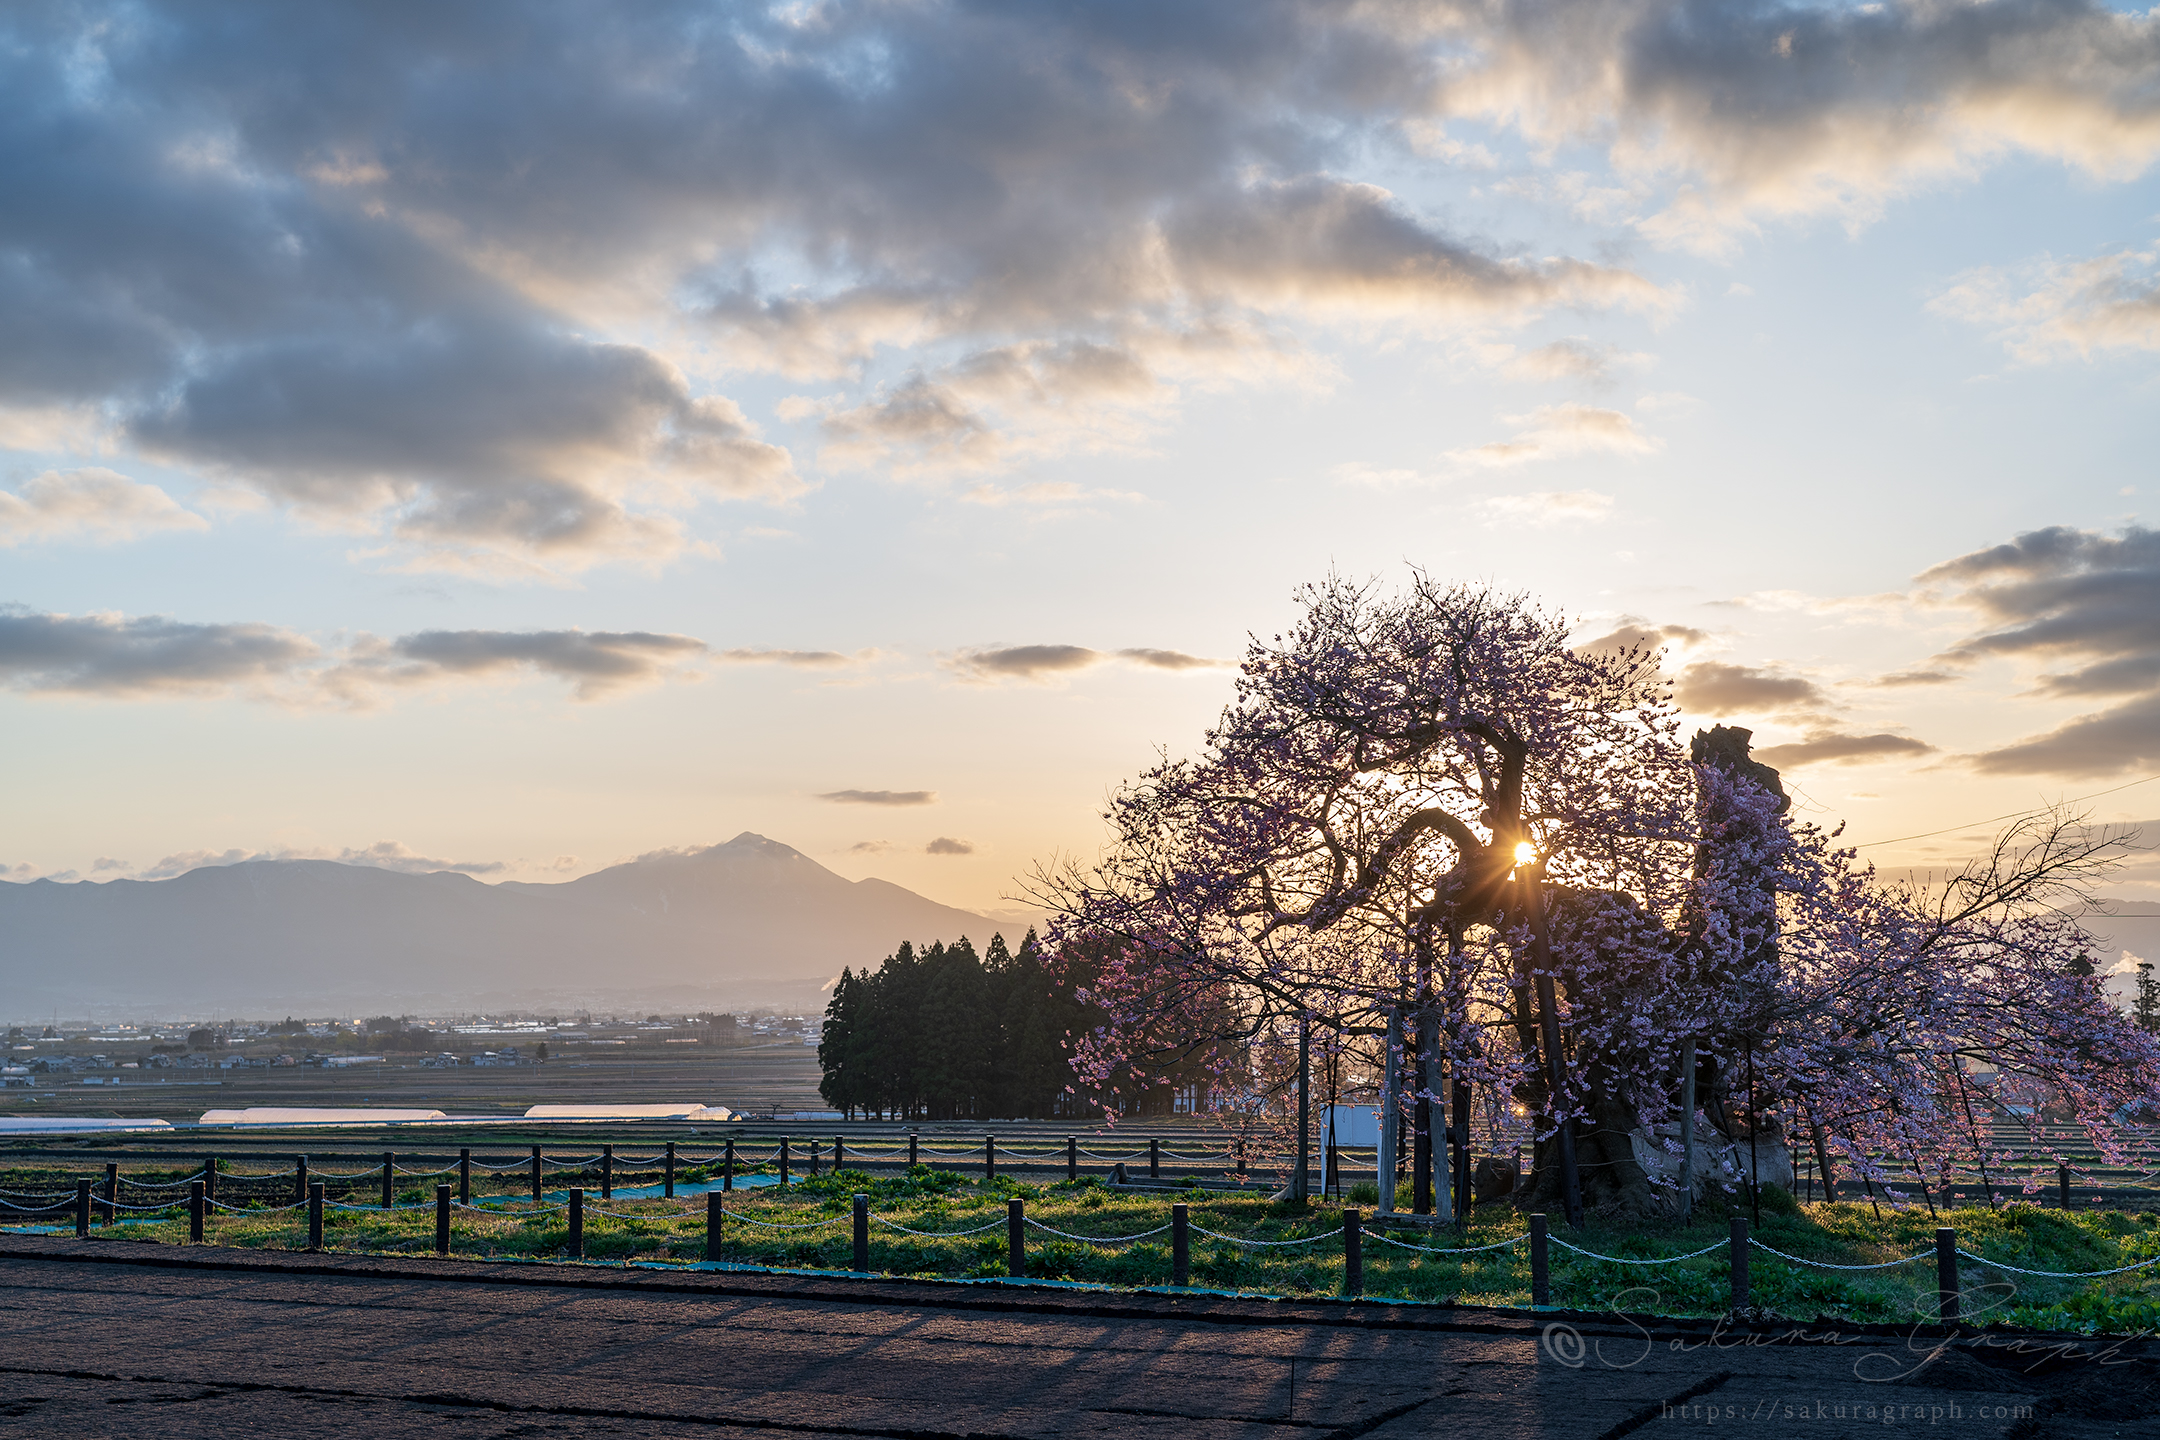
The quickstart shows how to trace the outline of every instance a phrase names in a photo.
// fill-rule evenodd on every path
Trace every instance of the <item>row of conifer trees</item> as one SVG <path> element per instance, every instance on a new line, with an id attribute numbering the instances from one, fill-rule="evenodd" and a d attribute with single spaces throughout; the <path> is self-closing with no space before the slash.
<path id="1" fill-rule="evenodd" d="M 875 972 L 844 970 L 826 1010 L 818 1056 L 823 1072 L 821 1094 L 849 1117 L 933 1121 L 1002 1118 L 1051 1118 L 1074 1107 L 1068 1038 L 1090 1022 L 1086 1008 L 1046 963 L 1035 933 L 1031 929 L 1016 953 L 996 934 L 980 957 L 968 939 L 922 948 L 904 942 Z"/>

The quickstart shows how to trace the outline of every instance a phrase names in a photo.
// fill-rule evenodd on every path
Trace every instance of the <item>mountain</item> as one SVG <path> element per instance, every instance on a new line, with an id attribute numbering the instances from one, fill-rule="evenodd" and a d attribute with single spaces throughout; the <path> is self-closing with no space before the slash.
<path id="1" fill-rule="evenodd" d="M 723 845 L 649 855 L 569 882 L 485 884 L 453 871 L 413 875 L 323 860 L 258 861 L 200 869 L 159 881 L 0 883 L 0 1018 L 13 1022 L 50 1014 L 261 1015 L 634 1005 L 673 1009 L 734 1005 L 814 1006 L 843 965 L 874 965 L 904 940 L 987 939 L 998 924 L 875 878 L 852 883 L 783 844 L 746 832 Z"/>

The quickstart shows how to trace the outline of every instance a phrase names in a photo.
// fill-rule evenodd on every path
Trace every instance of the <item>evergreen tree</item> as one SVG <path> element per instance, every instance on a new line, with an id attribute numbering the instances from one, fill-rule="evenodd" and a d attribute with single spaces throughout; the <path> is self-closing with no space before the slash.
<path id="1" fill-rule="evenodd" d="M 2137 986 L 2133 1012 L 2136 1023 L 2146 1032 L 2160 1032 L 2160 981 L 2155 980 L 2153 962 L 2139 961 L 2137 965 Z"/>

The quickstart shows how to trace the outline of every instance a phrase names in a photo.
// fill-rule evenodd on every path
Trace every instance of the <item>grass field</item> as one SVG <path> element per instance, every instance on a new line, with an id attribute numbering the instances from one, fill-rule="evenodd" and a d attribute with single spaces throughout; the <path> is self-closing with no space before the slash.
<path id="1" fill-rule="evenodd" d="M 1335 1294 L 1344 1287 L 1340 1209 L 1328 1202 L 1304 1210 L 1266 1200 L 1262 1191 L 1117 1192 L 1092 1179 L 1032 1185 L 1002 1177 L 986 1183 L 922 1167 L 905 1174 L 842 1173 L 730 1194 L 722 1258 L 734 1263 L 839 1271 L 851 1266 L 850 1196 L 871 1196 L 871 1270 L 881 1273 L 962 1278 L 1007 1274 L 1006 1200 L 1022 1195 L 1030 1219 L 1073 1235 L 1120 1238 L 1167 1227 L 1174 1200 L 1191 1206 L 1191 1283 L 1214 1290 L 1286 1295 Z M 1750 1262 L 1753 1303 L 1790 1318 L 1902 1323 L 1934 1317 L 1934 1227 L 1953 1225 L 1964 1250 L 2032 1270 L 2099 1271 L 2160 1255 L 2160 1215 L 2101 1210 L 2066 1212 L 2023 1204 L 1944 1211 L 1939 1220 L 1922 1207 L 1877 1210 L 1866 1203 L 1796 1203 L 1770 1192 L 1757 1237 L 1803 1260 L 1863 1266 L 1921 1253 L 1919 1261 L 1886 1271 L 1834 1272 L 1794 1265 L 1756 1248 Z M 1666 1266 L 1627 1266 L 1552 1248 L 1553 1303 L 1579 1309 L 1713 1316 L 1729 1308 L 1728 1216 L 1714 1205 L 1688 1225 L 1554 1227 L 1553 1238 L 1613 1257 L 1644 1259 L 1718 1247 L 1697 1258 Z M 2118 1332 L 2160 1329 L 2160 1266 L 2101 1280 L 2037 1280 L 1965 1261 L 1963 1317 L 2049 1329 Z M 1366 1237 L 1363 1292 L 1370 1297 L 1517 1306 L 1530 1303 L 1528 1244 L 1467 1255 L 1424 1254 Z M 602 1202 L 589 1178 L 584 1240 L 588 1262 L 695 1263 L 705 1258 L 704 1197 Z M 490 1211 L 453 1210 L 452 1254 L 558 1260 L 567 1246 L 567 1217 L 559 1209 L 535 1213 L 522 1175 L 475 1176 L 474 1201 Z M 1172 1251 L 1167 1231 L 1112 1247 L 1027 1230 L 1029 1276 L 1124 1286 L 1170 1284 Z M 325 1207 L 325 1247 L 342 1252 L 429 1254 L 434 1244 L 433 1179 L 406 1186 L 395 1198 L 412 1209 Z M 305 1249 L 304 1209 L 213 1215 L 205 1240 L 225 1246 Z M 1491 1245 L 1525 1235 L 1527 1222 L 1509 1206 L 1480 1209 L 1465 1233 L 1395 1227 L 1395 1239 L 1450 1247 Z M 185 1209 L 95 1233 L 186 1244 Z M 59 1172 L 25 1166 L 0 1179 L 8 1191 L 51 1190 Z M 356 1181 L 346 1205 L 379 1200 L 379 1185 Z M 1246 1240 L 1312 1242 L 1252 1249 L 1199 1231 Z M 929 1239 L 892 1228 L 934 1232 L 978 1231 Z M 679 1176 L 687 1185 L 707 1178 L 695 1168 Z M 622 1170 L 618 1186 L 646 1178 Z"/>

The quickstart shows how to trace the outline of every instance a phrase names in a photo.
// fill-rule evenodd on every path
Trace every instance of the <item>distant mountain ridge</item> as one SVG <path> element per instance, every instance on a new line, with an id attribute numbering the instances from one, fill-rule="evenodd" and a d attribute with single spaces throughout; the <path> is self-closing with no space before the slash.
<path id="1" fill-rule="evenodd" d="M 849 881 L 786 845 L 747 831 L 724 844 L 681 852 L 659 852 L 567 882 L 485 884 L 455 871 L 409 874 L 328 860 L 271 860 L 205 867 L 159 881 L 0 883 L 0 1017 L 12 1022 L 60 1011 L 219 1015 L 644 1004 L 659 1008 L 821 1004 L 821 987 L 845 965 L 874 965 L 903 940 L 987 938 L 998 923 L 877 879 Z"/>

